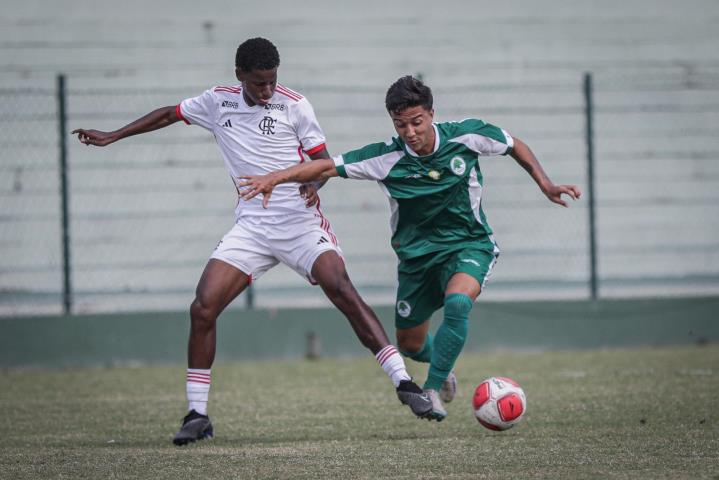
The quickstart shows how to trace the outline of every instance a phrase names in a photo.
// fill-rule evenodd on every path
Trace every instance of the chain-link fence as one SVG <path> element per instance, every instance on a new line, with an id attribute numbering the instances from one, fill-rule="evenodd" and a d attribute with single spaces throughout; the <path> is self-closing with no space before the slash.
<path id="1" fill-rule="evenodd" d="M 180 125 L 132 138 L 106 148 L 85 147 L 69 136 L 71 128 L 115 129 L 159 106 L 173 105 L 208 88 L 106 89 L 73 89 L 71 79 L 66 93 L 67 119 L 71 295 L 75 312 L 129 310 L 184 309 L 192 299 L 195 284 L 214 245 L 232 225 L 236 195 L 211 134 L 199 128 Z M 594 102 L 599 295 L 614 296 L 719 293 L 719 138 L 719 77 L 713 72 L 671 70 L 656 74 L 595 73 Z M 57 93 L 56 89 L 0 89 L 0 200 L 0 314 L 62 311 L 63 274 Z M 590 293 L 589 204 L 585 199 L 566 210 L 549 203 L 526 173 L 507 156 L 480 159 L 486 182 L 482 201 L 503 253 L 485 297 L 490 298 L 586 298 Z M 587 192 L 586 104 L 579 71 L 544 79 L 518 73 L 508 83 L 444 86 L 430 78 L 439 122 L 475 116 L 500 126 L 530 145 L 555 183 L 575 183 Z M 341 241 L 350 275 L 369 303 L 390 303 L 394 300 L 396 260 L 389 246 L 389 208 L 375 183 L 332 180 L 322 191 L 322 205 Z M 295 86 L 312 100 L 333 154 L 390 137 L 394 132 L 383 108 L 384 89 L 355 85 Z M 320 291 L 282 265 L 253 285 L 256 307 L 327 304 Z"/>
<path id="2" fill-rule="evenodd" d="M 61 206 L 59 191 L 58 132 L 57 91 L 51 84 L 48 89 L 0 89 L 0 208 L 0 303 L 5 311 L 25 308 L 29 311 L 60 311 L 62 289 Z"/>

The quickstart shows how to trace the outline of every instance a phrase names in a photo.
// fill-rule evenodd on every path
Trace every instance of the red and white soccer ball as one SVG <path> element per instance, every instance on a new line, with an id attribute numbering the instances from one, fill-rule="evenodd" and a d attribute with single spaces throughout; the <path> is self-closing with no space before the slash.
<path id="1" fill-rule="evenodd" d="M 516 381 L 505 377 L 491 377 L 482 382 L 476 389 L 473 398 L 473 405 L 475 416 L 481 425 L 489 429 L 497 431 L 507 430 L 521 421 L 526 410 L 527 403 L 525 393 Z"/>

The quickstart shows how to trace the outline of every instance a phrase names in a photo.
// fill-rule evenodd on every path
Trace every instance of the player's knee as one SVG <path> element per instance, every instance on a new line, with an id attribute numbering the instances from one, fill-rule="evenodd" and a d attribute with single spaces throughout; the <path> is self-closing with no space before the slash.
<path id="1" fill-rule="evenodd" d="M 397 344 L 402 354 L 410 358 L 420 353 L 423 349 L 426 342 L 426 338 L 424 334 L 420 335 L 414 334 L 407 334 L 401 330 L 397 330 Z"/>
<path id="2" fill-rule="evenodd" d="M 462 294 L 450 294 L 445 298 L 444 313 L 444 321 L 451 324 L 467 324 L 469 314 L 473 306 L 473 302 L 469 296 Z"/>
<path id="3" fill-rule="evenodd" d="M 190 312 L 192 324 L 193 326 L 206 327 L 214 325 L 217 316 L 213 308 L 199 298 L 195 298 L 190 307 Z"/>
<path id="4" fill-rule="evenodd" d="M 411 358 L 419 354 L 422 350 L 424 345 L 424 340 L 420 341 L 413 339 L 398 339 L 398 346 L 401 353 L 406 356 Z"/>
<path id="5" fill-rule="evenodd" d="M 349 305 L 353 303 L 356 303 L 359 297 L 355 289 L 348 276 L 346 275 L 340 275 L 327 285 L 324 288 L 327 294 L 335 303 L 339 302 L 343 304 Z"/>

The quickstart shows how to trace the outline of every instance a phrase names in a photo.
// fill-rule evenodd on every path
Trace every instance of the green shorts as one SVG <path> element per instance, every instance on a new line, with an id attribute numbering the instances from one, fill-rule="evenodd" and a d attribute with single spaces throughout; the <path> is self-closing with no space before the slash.
<path id="1" fill-rule="evenodd" d="M 451 277 L 456 273 L 465 273 L 474 277 L 483 288 L 497 259 L 498 254 L 488 250 L 486 246 L 469 246 L 462 249 L 436 252 L 419 257 L 401 261 L 398 267 L 398 278 L 399 282 L 395 314 L 395 327 L 400 330 L 417 326 L 429 319 L 434 312 L 443 306 L 446 287 Z"/>

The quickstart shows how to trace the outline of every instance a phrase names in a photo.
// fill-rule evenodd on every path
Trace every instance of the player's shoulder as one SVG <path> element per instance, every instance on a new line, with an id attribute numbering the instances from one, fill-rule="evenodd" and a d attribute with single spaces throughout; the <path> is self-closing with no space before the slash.
<path id="1" fill-rule="evenodd" d="M 281 102 L 285 104 L 290 105 L 304 103 L 308 101 L 305 96 L 298 92 L 282 84 L 277 83 L 275 91 L 274 100 Z"/>
<path id="2" fill-rule="evenodd" d="M 379 157 L 383 157 L 389 154 L 399 153 L 402 154 L 404 153 L 403 145 L 398 138 L 393 138 L 386 142 L 382 142 L 372 143 L 359 148 L 345 154 L 346 157 L 352 159 L 352 161 L 365 160 Z"/>
<path id="3" fill-rule="evenodd" d="M 438 129 L 444 134 L 445 138 L 452 138 L 463 135 L 480 131 L 488 124 L 481 119 L 473 118 L 467 118 L 459 121 L 452 121 L 440 123 L 437 124 Z"/>
<path id="4" fill-rule="evenodd" d="M 208 91 L 208 93 L 216 97 L 237 98 L 242 94 L 242 85 L 223 86 L 225 85 L 217 85 L 212 87 Z"/>
<path id="5" fill-rule="evenodd" d="M 209 88 L 195 97 L 187 98 L 182 101 L 182 109 L 188 111 L 192 111 L 199 115 L 208 115 L 215 114 L 219 111 L 223 111 L 227 109 L 234 110 L 240 108 L 242 95 L 242 90 L 241 85 L 227 86 L 217 85 Z"/>
<path id="6" fill-rule="evenodd" d="M 236 85 L 228 86 L 220 85 L 216 85 L 205 91 L 204 95 L 207 96 L 221 107 L 239 108 L 239 103 L 242 97 L 242 85 Z"/>

